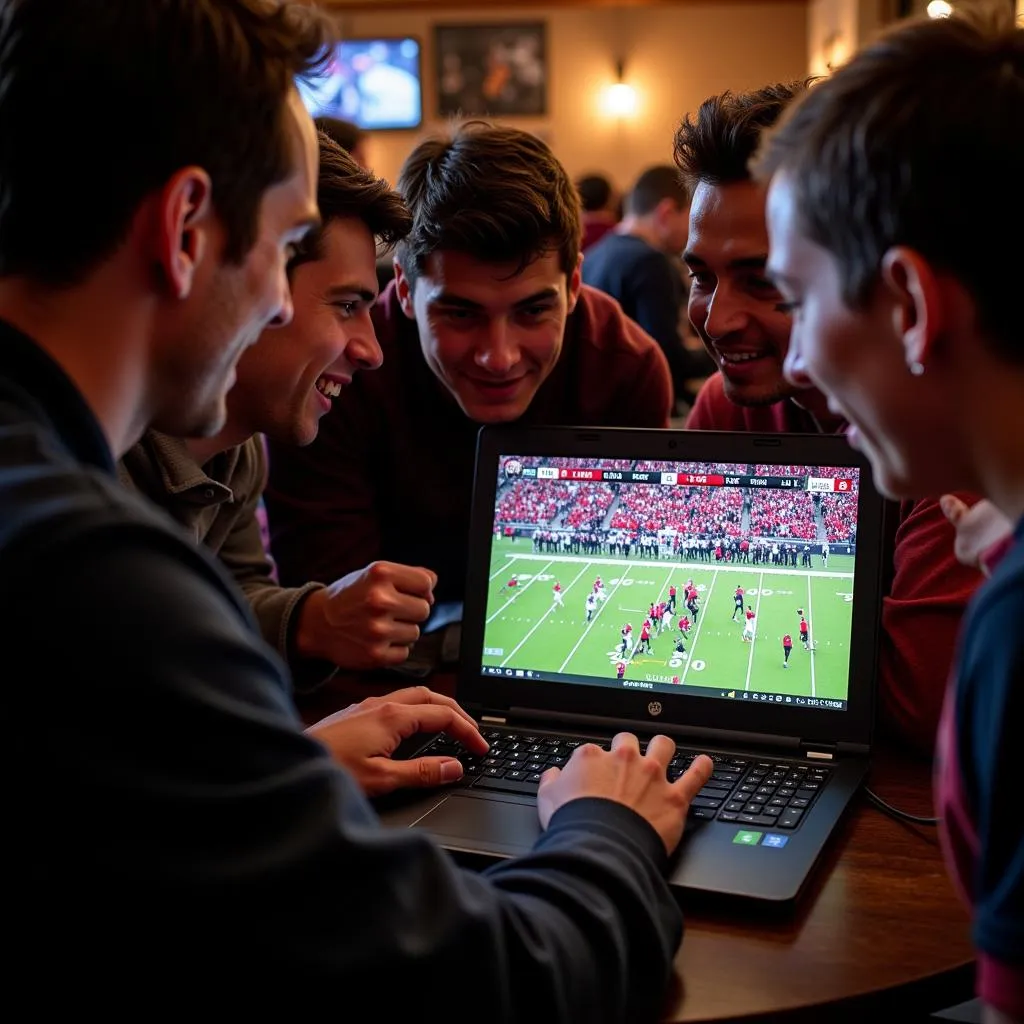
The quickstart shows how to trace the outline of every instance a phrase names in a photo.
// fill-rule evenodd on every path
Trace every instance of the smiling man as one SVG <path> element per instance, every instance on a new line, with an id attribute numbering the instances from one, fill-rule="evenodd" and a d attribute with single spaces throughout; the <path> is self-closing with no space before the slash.
<path id="1" fill-rule="evenodd" d="M 754 180 L 748 166 L 765 131 L 777 122 L 785 109 L 815 86 L 800 82 L 775 84 L 747 93 L 724 93 L 708 98 L 678 126 L 674 158 L 693 193 L 689 235 L 684 258 L 692 277 L 687 313 L 719 370 L 703 386 L 686 421 L 691 429 L 810 433 L 847 431 L 847 421 L 801 371 L 784 375 L 792 327 L 791 308 L 766 274 L 769 244 L 766 217 L 766 185 Z M 901 743 L 929 755 L 934 743 L 958 625 L 968 601 L 981 580 L 980 573 L 956 562 L 952 532 L 936 500 L 892 504 L 885 567 L 887 591 L 883 603 L 878 666 L 881 727 Z"/>
<path id="2" fill-rule="evenodd" d="M 273 549 L 284 582 L 334 579 L 376 557 L 430 568 L 437 573 L 439 601 L 461 601 L 476 438 L 481 424 L 515 422 L 667 427 L 672 393 L 668 365 L 658 345 L 607 296 L 580 284 L 580 204 L 571 180 L 545 143 L 526 131 L 477 121 L 420 144 L 405 162 L 398 185 L 414 217 L 414 226 L 395 254 L 396 277 L 372 311 L 384 356 L 383 370 L 358 378 L 324 420 L 317 441 L 303 449 L 272 442 L 267 500 Z"/>
<path id="3" fill-rule="evenodd" d="M 317 200 L 323 224 L 294 246 L 288 268 L 294 312 L 292 323 L 266 330 L 238 362 L 236 383 L 228 394 L 225 425 L 213 437 L 185 439 L 150 430 L 124 457 L 119 468 L 121 479 L 164 508 L 221 559 L 246 594 L 267 641 L 289 661 L 299 690 L 323 680 L 336 666 L 357 669 L 395 664 L 405 659 L 430 609 L 433 574 L 422 568 L 377 562 L 327 586 L 316 582 L 285 589 L 277 583 L 262 540 L 257 511 L 267 473 L 262 434 L 291 447 L 314 441 L 322 418 L 358 371 L 379 368 L 381 357 L 369 311 L 377 295 L 375 263 L 378 240 L 391 246 L 407 233 L 412 220 L 401 198 L 384 183 L 359 167 L 330 137 L 320 132 Z"/>

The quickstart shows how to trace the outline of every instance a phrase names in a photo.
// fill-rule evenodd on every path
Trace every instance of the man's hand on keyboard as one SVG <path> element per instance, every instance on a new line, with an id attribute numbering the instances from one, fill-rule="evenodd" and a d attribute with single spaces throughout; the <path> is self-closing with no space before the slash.
<path id="1" fill-rule="evenodd" d="M 400 761 L 392 760 L 391 755 L 403 740 L 417 733 L 443 732 L 478 756 L 487 753 L 488 746 L 470 716 L 451 698 L 421 686 L 402 689 L 382 697 L 371 697 L 322 719 L 305 732 L 327 746 L 336 761 L 349 770 L 368 796 L 379 796 L 404 787 L 429 787 L 456 781 L 462 776 L 462 766 L 456 758 L 448 756 L 429 756 Z"/>
<path id="2" fill-rule="evenodd" d="M 705 755 L 698 755 L 688 769 L 674 782 L 667 781 L 667 768 L 676 751 L 676 743 L 665 735 L 654 736 L 648 743 L 646 753 L 641 754 L 638 739 L 628 732 L 615 735 L 608 752 L 591 743 L 579 746 L 563 767 L 548 769 L 541 780 L 538 793 L 538 808 L 542 827 L 546 828 L 554 812 L 569 801 L 584 797 L 598 797 L 613 800 L 631 808 L 647 820 L 661 837 L 669 854 L 673 851 L 681 839 L 689 804 L 711 776 L 714 763 Z"/>

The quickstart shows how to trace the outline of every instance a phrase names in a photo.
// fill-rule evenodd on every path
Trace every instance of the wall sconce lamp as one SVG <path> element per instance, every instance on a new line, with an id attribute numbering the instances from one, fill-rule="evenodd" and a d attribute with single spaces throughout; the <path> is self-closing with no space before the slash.
<path id="1" fill-rule="evenodd" d="M 624 80 L 624 61 L 620 58 L 616 63 L 616 82 L 608 87 L 605 93 L 603 106 L 607 115 L 611 117 L 620 118 L 630 117 L 636 112 L 637 102 L 637 96 L 635 88 Z"/>

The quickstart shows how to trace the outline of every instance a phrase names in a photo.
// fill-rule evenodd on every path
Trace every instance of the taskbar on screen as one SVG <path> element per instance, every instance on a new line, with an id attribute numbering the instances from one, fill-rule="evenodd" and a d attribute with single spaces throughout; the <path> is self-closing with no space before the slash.
<path id="1" fill-rule="evenodd" d="M 528 680 L 532 682 L 551 682 L 575 684 L 595 685 L 612 688 L 661 693 L 676 693 L 705 698 L 760 702 L 828 710 L 845 711 L 848 703 L 842 699 L 779 693 L 772 693 L 735 688 L 689 685 L 668 676 L 663 679 L 602 678 L 525 669 L 481 666 L 480 673 L 485 676 Z"/>

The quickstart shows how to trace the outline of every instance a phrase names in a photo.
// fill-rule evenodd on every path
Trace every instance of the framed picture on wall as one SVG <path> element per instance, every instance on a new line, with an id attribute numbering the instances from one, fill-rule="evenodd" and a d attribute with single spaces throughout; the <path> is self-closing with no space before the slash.
<path id="1" fill-rule="evenodd" d="M 547 114 L 548 80 L 546 25 L 543 21 L 466 25 L 439 25 L 435 27 L 435 53 L 439 110 L 440 116 L 537 116 Z"/>

